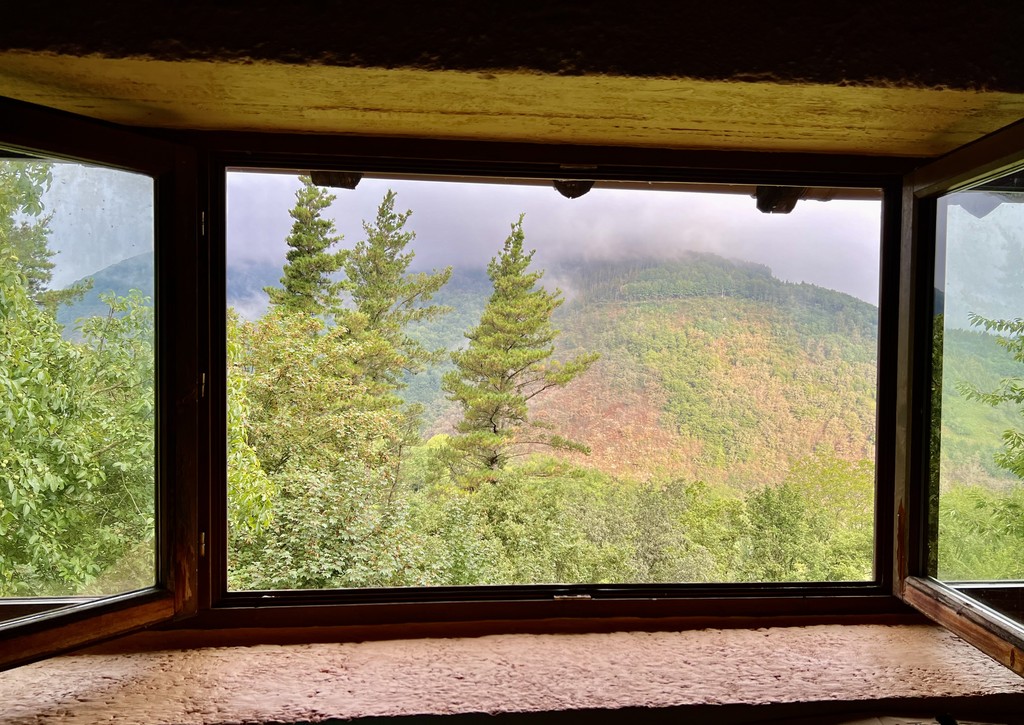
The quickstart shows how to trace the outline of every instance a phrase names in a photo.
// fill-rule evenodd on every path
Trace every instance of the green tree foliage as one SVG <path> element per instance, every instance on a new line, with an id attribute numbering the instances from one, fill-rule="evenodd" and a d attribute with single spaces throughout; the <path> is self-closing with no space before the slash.
<path id="1" fill-rule="evenodd" d="M 29 295 L 34 301 L 38 301 L 50 281 L 54 264 L 51 260 L 54 254 L 48 247 L 48 226 L 51 216 L 44 213 L 41 198 L 52 182 L 52 164 L 38 161 L 4 161 L 0 166 L 0 249 L 13 257 L 14 262 L 24 278 L 24 283 Z"/>
<path id="2" fill-rule="evenodd" d="M 153 583 L 154 450 L 152 316 L 146 299 L 137 294 L 126 298 L 107 297 L 111 315 L 83 322 L 83 344 L 66 341 L 52 314 L 31 302 L 28 283 L 11 255 L 0 259 L 0 403 L 0 596 L 108 593 Z"/>
<path id="3" fill-rule="evenodd" d="M 126 297 L 102 296 L 108 313 L 81 321 L 77 343 L 66 339 L 53 315 L 54 307 L 85 290 L 85 284 L 61 291 L 49 290 L 54 256 L 48 245 L 48 220 L 41 199 L 51 180 L 51 164 L 33 161 L 7 161 L 0 164 L 0 462 L 0 596 L 60 595 L 117 592 L 153 583 L 154 485 L 154 413 L 153 322 L 150 301 L 135 291 Z"/>
<path id="4" fill-rule="evenodd" d="M 19 272 L 16 259 L 9 254 L 0 259 L 0 319 L 4 325 L 0 341 L 0 410 L 4 411 L 0 441 L 0 533 L 0 594 L 8 596 L 73 592 L 101 571 L 95 560 L 103 546 L 94 546 L 88 533 L 94 521 L 79 505 L 67 506 L 65 501 L 78 492 L 75 502 L 94 499 L 93 490 L 103 484 L 104 471 L 92 454 L 88 431 L 82 430 L 85 419 L 80 410 L 88 382 L 83 373 L 80 350 L 65 342 L 56 323 L 30 301 L 28 280 Z M 72 536 L 89 542 L 85 551 L 71 543 Z"/>
<path id="5" fill-rule="evenodd" d="M 462 408 L 462 420 L 456 425 L 459 435 L 451 440 L 451 450 L 458 459 L 469 462 L 472 469 L 499 470 L 507 464 L 515 449 L 538 445 L 585 451 L 586 447 L 553 433 L 529 415 L 529 401 L 545 391 L 566 385 L 589 368 L 597 359 L 597 354 L 581 354 L 564 363 L 551 360 L 558 331 L 551 323 L 551 317 L 563 301 L 560 291 L 552 293 L 537 285 L 544 272 L 528 272 L 534 252 L 523 252 L 524 235 L 520 216 L 505 242 L 502 252 L 488 263 L 488 273 L 493 285 L 493 290 L 476 328 L 467 333 L 468 348 L 451 353 L 455 369 L 444 376 L 442 386 L 447 395 Z"/>
<path id="6" fill-rule="evenodd" d="M 416 580 L 418 574 L 410 569 L 417 556 L 412 534 L 403 524 L 406 503 L 393 497 L 400 441 L 404 433 L 386 386 L 365 373 L 359 361 L 374 357 L 366 348 L 380 341 L 353 334 L 340 324 L 329 327 L 320 317 L 276 307 L 254 323 L 232 318 L 229 385 L 238 395 L 229 412 L 229 424 L 245 429 L 228 432 L 235 444 L 228 484 L 237 501 L 231 508 L 232 586 L 241 589 L 396 585 Z"/>
<path id="7" fill-rule="evenodd" d="M 407 502 L 396 494 L 404 447 L 417 437 L 416 409 L 401 410 L 401 400 L 394 394 L 406 369 L 421 367 L 432 356 L 405 333 L 408 323 L 436 318 L 444 309 L 423 304 L 446 282 L 448 274 L 416 275 L 407 272 L 414 255 L 405 249 L 414 236 L 403 229 L 410 213 L 394 213 L 395 194 L 386 194 L 373 224 L 363 224 L 368 236 L 349 252 L 332 252 L 334 224 L 319 217 L 333 198 L 305 179 L 290 213 L 294 220 L 281 290 L 270 288 L 271 310 L 255 323 L 244 323 L 229 315 L 229 384 L 233 397 L 229 410 L 231 517 L 232 585 L 238 588 L 305 588 L 399 584 L 418 580 L 420 569 L 409 568 L 417 550 L 403 521 Z M 329 275 L 343 268 L 346 280 L 334 283 Z M 343 290 L 351 294 L 351 307 L 342 298 Z"/>
<path id="8" fill-rule="evenodd" d="M 252 406 L 247 395 L 248 380 L 253 369 L 248 362 L 249 352 L 243 342 L 238 315 L 229 309 L 227 321 L 227 430 L 228 516 L 232 541 L 250 542 L 272 519 L 272 506 L 277 487 L 263 469 L 256 451 L 250 443 Z"/>
<path id="9" fill-rule="evenodd" d="M 1019 410 L 1024 410 L 1024 377 L 1016 375 L 1003 378 L 994 390 L 985 391 L 966 383 L 959 386 L 959 391 L 969 399 L 977 400 L 994 407 L 1007 404 Z M 1024 363 L 1024 319 L 1000 320 L 986 318 L 972 313 L 970 319 L 972 325 L 998 335 L 996 342 L 1010 353 L 1017 363 Z M 999 466 L 1009 471 L 1019 478 L 1024 480 L 1024 431 L 1016 429 L 1007 429 L 1002 436 L 1004 450 L 996 456 L 996 461 Z"/>
<path id="10" fill-rule="evenodd" d="M 270 476 L 295 463 L 314 469 L 330 466 L 348 457 L 372 467 L 384 463 L 392 447 L 387 443 L 397 435 L 389 408 L 380 401 L 383 388 L 364 373 L 357 361 L 365 356 L 365 343 L 340 326 L 328 326 L 321 318 L 274 308 L 256 322 L 235 323 L 238 351 L 232 368 L 243 377 L 248 421 L 247 440 L 256 452 L 263 470 Z"/>
<path id="11" fill-rule="evenodd" d="M 972 314 L 969 321 L 982 331 L 945 330 L 944 340 L 941 316 L 937 320 L 935 379 L 947 381 L 946 390 L 936 386 L 933 402 L 931 533 L 938 543 L 932 550 L 932 567 L 939 577 L 951 580 L 1024 579 L 1021 552 L 1024 542 L 1024 461 L 1024 432 L 1013 426 L 1024 410 L 1024 381 L 1018 371 L 1024 360 L 1024 319 L 991 319 Z M 1004 479 L 993 474 L 991 464 L 1013 476 Z M 1001 438 L 1001 450 L 997 448 L 996 438 Z M 941 393 L 941 407 L 935 404 Z M 941 453 L 941 489 L 939 478 Z"/>
<path id="12" fill-rule="evenodd" d="M 999 491 L 980 485 L 960 484 L 945 487 L 941 494 L 937 563 L 938 576 L 945 580 L 1024 580 L 1024 558 L 1020 555 L 1024 542 L 1024 487 L 1018 486 L 1008 491 Z"/>
<path id="13" fill-rule="evenodd" d="M 427 579 L 426 553 L 421 536 L 406 522 L 407 508 L 403 502 L 387 506 L 381 495 L 379 481 L 358 462 L 342 462 L 329 470 L 315 469 L 298 464 L 289 466 L 275 476 L 278 488 L 270 523 L 248 541 L 232 540 L 229 586 L 238 590 L 403 586 L 433 583 Z"/>
<path id="14" fill-rule="evenodd" d="M 409 333 L 410 325 L 432 321 L 451 310 L 443 306 L 427 304 L 451 277 L 451 267 L 430 273 L 410 273 L 408 269 L 416 254 L 407 248 L 415 237 L 415 233 L 404 229 L 411 212 L 398 213 L 394 210 L 396 194 L 389 189 L 378 208 L 376 218 L 372 223 L 362 223 L 366 238 L 358 242 L 348 254 L 343 265 L 355 310 L 365 317 L 365 328 L 385 339 L 390 355 L 369 365 L 369 373 L 395 387 L 401 386 L 405 375 L 420 372 L 429 364 L 440 360 L 445 350 L 429 350 Z"/>
<path id="15" fill-rule="evenodd" d="M 322 212 L 329 207 L 336 197 L 315 185 L 309 177 L 301 176 L 301 186 L 296 193 L 296 203 L 289 213 L 294 221 L 286 241 L 289 248 L 280 287 L 265 287 L 272 305 L 321 316 L 334 312 L 342 285 L 332 280 L 331 275 L 341 269 L 345 256 L 344 251 L 330 251 L 342 238 L 335 233 L 335 225 L 332 220 L 322 218 Z"/>
<path id="16" fill-rule="evenodd" d="M 747 513 L 750 528 L 745 547 L 747 552 L 742 565 L 743 577 L 749 581 L 821 581 L 866 580 L 871 578 L 873 557 L 873 465 L 871 461 L 847 462 L 830 455 L 819 454 L 798 463 L 780 485 L 763 487 L 751 493 L 747 500 Z"/>
<path id="17" fill-rule="evenodd" d="M 612 477 L 591 469 L 569 467 L 553 459 L 533 456 L 521 465 L 492 472 L 494 484 L 472 491 L 444 481 L 443 471 L 430 471 L 429 457 L 423 457 L 418 468 L 422 484 L 409 493 L 413 515 L 409 524 L 425 538 L 430 584 L 600 583 L 631 582 L 724 581 L 716 572 L 733 572 L 738 552 L 737 541 L 743 534 L 743 499 L 707 485 L 679 481 L 642 483 Z M 443 445 L 443 441 L 431 441 L 427 448 Z M 709 512 L 722 513 L 711 521 Z"/>

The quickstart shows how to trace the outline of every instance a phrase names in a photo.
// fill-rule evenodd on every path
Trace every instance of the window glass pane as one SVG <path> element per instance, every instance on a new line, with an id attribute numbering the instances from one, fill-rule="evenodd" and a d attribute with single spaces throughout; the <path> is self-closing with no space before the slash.
<path id="1" fill-rule="evenodd" d="M 936 304 L 933 423 L 933 498 L 938 515 L 932 520 L 938 544 L 933 547 L 933 569 L 940 579 L 954 582 L 1003 611 L 1020 616 L 1024 605 L 1017 583 L 1024 578 L 1024 406 L 1024 276 L 1024 174 L 1017 172 L 970 190 L 949 195 L 939 200 L 937 226 Z"/>
<path id="2" fill-rule="evenodd" d="M 80 600 L 141 589 L 155 583 L 154 467 L 153 180 L 147 176 L 81 164 L 21 157 L 0 151 L 0 453 L 0 618 L 8 618 Z"/>
<path id="3" fill-rule="evenodd" d="M 366 177 L 354 189 L 318 187 L 297 172 L 274 174 L 237 171 L 228 173 L 228 390 L 229 588 L 233 590 L 554 583 L 861 581 L 873 578 L 875 404 L 881 202 L 878 190 L 806 190 L 790 214 L 763 214 L 756 209 L 753 187 L 690 188 L 600 183 L 582 198 L 566 199 L 548 183 L 506 184 Z"/>

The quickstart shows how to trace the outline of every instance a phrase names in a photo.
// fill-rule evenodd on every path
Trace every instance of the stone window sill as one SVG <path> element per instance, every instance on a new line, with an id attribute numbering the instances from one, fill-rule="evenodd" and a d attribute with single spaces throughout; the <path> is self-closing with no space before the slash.
<path id="1" fill-rule="evenodd" d="M 310 631 L 304 641 L 282 642 L 281 635 L 255 629 L 223 632 L 147 632 L 0 674 L 0 723 L 175 723 L 202 725 L 243 722 L 315 722 L 364 718 L 461 715 L 456 719 L 491 722 L 494 715 L 531 722 L 607 715 L 693 722 L 842 722 L 929 723 L 947 713 L 964 722 L 1024 722 L 1024 680 L 944 630 L 927 624 L 827 624 L 753 629 L 706 629 L 671 632 L 621 632 L 578 634 L 521 634 L 352 642 L 331 641 L 331 630 Z"/>

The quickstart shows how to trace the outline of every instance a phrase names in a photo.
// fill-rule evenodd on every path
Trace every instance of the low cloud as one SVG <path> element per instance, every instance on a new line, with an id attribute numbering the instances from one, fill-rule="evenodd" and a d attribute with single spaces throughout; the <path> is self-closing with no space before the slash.
<path id="1" fill-rule="evenodd" d="M 512 224 L 523 213 L 527 247 L 537 250 L 535 261 L 539 267 L 553 268 L 565 263 L 627 259 L 674 259 L 694 250 L 766 264 L 781 279 L 819 284 L 877 304 L 881 203 L 876 201 L 801 201 L 789 215 L 768 215 L 758 212 L 750 196 L 599 188 L 574 201 L 563 198 L 549 186 L 480 184 L 365 178 L 356 190 L 334 190 L 337 198 L 329 211 L 348 247 L 363 238 L 362 220 L 374 218 L 377 206 L 388 188 L 397 191 L 397 210 L 413 209 L 408 228 L 415 231 L 416 268 L 424 269 L 449 265 L 480 267 L 499 252 Z M 285 241 L 292 221 L 288 214 L 299 184 L 295 176 L 276 174 L 230 173 L 228 185 L 228 263 L 284 263 Z M 557 283 L 554 268 L 546 281 Z"/>

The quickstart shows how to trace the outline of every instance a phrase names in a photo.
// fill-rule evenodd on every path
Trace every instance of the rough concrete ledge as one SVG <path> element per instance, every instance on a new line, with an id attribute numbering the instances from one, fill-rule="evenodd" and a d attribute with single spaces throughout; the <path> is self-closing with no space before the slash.
<path id="1" fill-rule="evenodd" d="M 316 722 L 374 717 L 434 720 L 437 715 L 467 723 L 495 717 L 536 722 L 635 717 L 676 722 L 749 722 L 812 717 L 808 722 L 836 722 L 838 717 L 916 713 L 924 719 L 857 720 L 861 722 L 932 722 L 942 712 L 958 713 L 959 721 L 1024 722 L 1024 681 L 946 631 L 926 625 L 820 625 L 803 627 L 588 634 L 496 635 L 476 638 L 397 640 L 354 643 L 260 644 L 233 647 L 183 646 L 181 634 L 143 633 L 111 644 L 0 673 L 0 723 L 159 723 Z"/>

